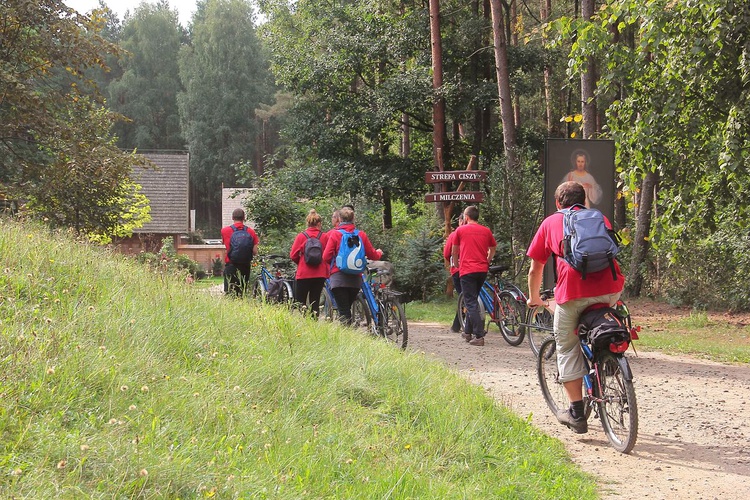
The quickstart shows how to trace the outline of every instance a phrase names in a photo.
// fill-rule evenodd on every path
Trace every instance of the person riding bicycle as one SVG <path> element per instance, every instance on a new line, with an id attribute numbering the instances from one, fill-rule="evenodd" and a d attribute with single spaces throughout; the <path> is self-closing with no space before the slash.
<path id="1" fill-rule="evenodd" d="M 609 267 L 599 272 L 588 272 L 585 279 L 562 258 L 561 245 L 563 238 L 563 214 L 558 210 L 584 204 L 587 198 L 584 186 L 574 180 L 559 184 L 555 192 L 555 201 L 558 211 L 545 218 L 538 229 L 526 253 L 531 260 L 528 276 L 529 297 L 527 303 L 530 308 L 545 304 L 540 295 L 544 266 L 550 256 L 554 254 L 558 279 L 555 290 L 556 306 L 553 325 L 556 347 L 559 376 L 570 403 L 570 409 L 560 410 L 556 416 L 558 421 L 579 434 L 586 433 L 589 428 L 584 413 L 582 379 L 586 372 L 586 366 L 575 332 L 580 315 L 586 308 L 594 304 L 604 303 L 613 306 L 620 297 L 624 286 L 624 278 L 616 261 L 614 263 L 616 278 Z M 607 226 L 611 229 L 611 223 L 606 219 Z"/>

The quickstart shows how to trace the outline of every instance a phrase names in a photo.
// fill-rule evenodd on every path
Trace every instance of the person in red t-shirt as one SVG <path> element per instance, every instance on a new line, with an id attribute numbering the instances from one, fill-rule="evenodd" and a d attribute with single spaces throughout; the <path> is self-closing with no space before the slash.
<path id="1" fill-rule="evenodd" d="M 362 274 L 348 274 L 341 272 L 335 264 L 335 259 L 342 241 L 342 231 L 350 233 L 355 230 L 354 217 L 354 210 L 346 205 L 338 211 L 340 222 L 334 230 L 329 231 L 325 249 L 323 255 L 323 259 L 330 267 L 330 281 L 331 291 L 337 306 L 340 320 L 345 324 L 350 324 L 352 319 L 351 307 L 359 292 L 362 282 Z M 381 249 L 375 249 L 364 231 L 359 230 L 359 236 L 364 247 L 367 260 L 381 260 L 383 253 Z"/>
<path id="2" fill-rule="evenodd" d="M 234 223 L 221 229 L 222 240 L 227 251 L 225 259 L 224 280 L 224 293 L 240 297 L 243 296 L 247 289 L 250 281 L 250 264 L 237 264 L 230 262 L 229 254 L 231 237 L 235 230 L 235 226 L 239 230 L 245 230 L 250 234 L 253 239 L 253 256 L 257 255 L 258 251 L 259 238 L 253 229 L 244 224 L 245 218 L 245 213 L 243 209 L 238 208 L 233 211 L 232 216 Z"/>
<path id="3" fill-rule="evenodd" d="M 459 270 L 452 257 L 452 246 L 455 239 L 455 230 L 453 230 L 446 240 L 443 253 L 445 263 L 449 270 L 453 283 L 454 289 L 458 295 L 461 293 L 461 288 Z M 450 329 L 454 333 L 459 333 L 461 330 L 461 323 L 458 313 L 457 311 Z M 463 226 L 464 218 L 463 213 L 460 213 L 458 220 L 458 227 Z"/>
<path id="4" fill-rule="evenodd" d="M 295 300 L 303 305 L 308 304 L 314 318 L 319 316 L 319 303 L 325 280 L 328 276 L 328 266 L 323 259 L 318 265 L 309 265 L 304 259 L 304 250 L 309 237 L 319 239 L 324 250 L 328 237 L 322 230 L 322 217 L 312 208 L 306 217 L 307 229 L 296 236 L 290 251 L 290 258 L 298 265 L 295 277 Z"/>
<path id="5" fill-rule="evenodd" d="M 483 346 L 485 341 L 484 319 L 480 313 L 478 300 L 480 291 L 486 278 L 490 263 L 495 254 L 497 243 L 490 229 L 478 223 L 479 212 L 478 207 L 471 205 L 464 210 L 464 224 L 456 229 L 452 250 L 453 261 L 459 266 L 460 283 L 467 312 L 467 318 L 463 336 L 471 345 Z"/>
<path id="6" fill-rule="evenodd" d="M 582 381 L 586 368 L 575 331 L 581 313 L 590 305 L 602 303 L 614 305 L 620 296 L 624 286 L 624 278 L 620 271 L 619 265 L 615 262 L 616 279 L 612 278 L 611 268 L 587 274 L 585 279 L 562 258 L 561 245 L 563 238 L 563 213 L 557 212 L 544 219 L 531 242 L 527 252 L 531 262 L 528 278 L 529 296 L 527 303 L 530 308 L 544 304 L 540 296 L 544 265 L 554 253 L 558 278 L 555 290 L 556 305 L 553 325 L 555 338 L 559 376 L 571 404 L 569 409 L 558 411 L 557 420 L 579 434 L 587 432 L 587 422 L 584 416 Z M 583 205 L 586 200 L 585 188 L 579 182 L 569 181 L 559 185 L 554 193 L 557 210 L 578 204 Z M 606 223 L 611 230 L 611 223 L 606 219 Z"/>

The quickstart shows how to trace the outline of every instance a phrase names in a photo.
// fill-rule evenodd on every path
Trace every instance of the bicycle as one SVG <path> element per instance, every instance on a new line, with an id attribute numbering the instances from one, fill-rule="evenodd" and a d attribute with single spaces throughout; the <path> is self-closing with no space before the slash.
<path id="1" fill-rule="evenodd" d="M 289 278 L 294 274 L 291 272 L 292 262 L 287 256 L 273 254 L 256 258 L 260 267 L 259 274 L 253 285 L 252 296 L 267 301 L 272 301 L 280 303 L 291 303 L 294 297 L 293 290 L 293 286 L 294 278 Z M 270 261 L 273 272 L 269 271 L 265 264 Z"/>
<path id="2" fill-rule="evenodd" d="M 322 291 L 319 304 L 320 310 L 319 320 L 324 321 L 335 321 L 338 317 L 338 312 L 337 305 L 330 286 L 330 280 L 326 279 L 324 283 L 324 287 Z M 352 321 L 351 325 L 357 328 L 368 328 L 366 313 L 367 306 L 361 293 L 359 293 L 355 301 L 352 305 Z"/>
<path id="3" fill-rule="evenodd" d="M 368 267 L 363 275 L 360 295 L 352 308 L 352 319 L 356 322 L 359 312 L 355 312 L 355 306 L 359 307 L 364 303 L 364 321 L 374 334 L 397 345 L 402 349 L 406 348 L 408 341 L 408 327 L 404 307 L 400 300 L 403 293 L 391 289 L 387 282 L 390 271 L 383 269 L 376 269 Z M 362 298 L 362 303 L 358 300 Z"/>
<path id="4" fill-rule="evenodd" d="M 524 325 L 531 349 L 535 356 L 539 356 L 540 347 L 546 339 L 553 336 L 554 292 L 551 288 L 541 291 L 541 297 L 543 301 L 547 302 L 547 305 L 533 307 L 527 309 L 525 322 Z"/>
<path id="5" fill-rule="evenodd" d="M 616 308 L 623 318 L 629 339 L 611 343 L 604 347 L 595 347 L 586 334 L 581 336 L 580 345 L 587 368 L 587 374 L 583 376 L 584 402 L 584 415 L 587 420 L 593 411 L 600 420 L 608 440 L 617 451 L 627 454 L 633 449 L 637 438 L 638 426 L 638 411 L 633 381 L 633 375 L 627 359 L 624 354 L 633 340 L 637 340 L 640 328 L 632 326 L 630 315 L 625 304 L 619 301 Z M 563 385 L 559 380 L 555 338 L 549 338 L 542 343 L 537 361 L 537 370 L 538 378 L 545 401 L 554 414 L 567 407 L 568 401 Z"/>
<path id="6" fill-rule="evenodd" d="M 479 304 L 480 314 L 483 319 L 488 314 L 491 322 L 497 325 L 504 339 L 512 346 L 518 346 L 523 341 L 525 333 L 525 325 L 523 321 L 526 316 L 526 296 L 517 286 L 510 281 L 502 277 L 502 273 L 508 270 L 509 266 L 489 266 L 489 275 L 494 278 L 494 282 L 485 281 L 479 293 Z M 458 298 L 458 313 L 462 327 L 465 332 L 466 318 L 466 310 L 463 293 Z"/>

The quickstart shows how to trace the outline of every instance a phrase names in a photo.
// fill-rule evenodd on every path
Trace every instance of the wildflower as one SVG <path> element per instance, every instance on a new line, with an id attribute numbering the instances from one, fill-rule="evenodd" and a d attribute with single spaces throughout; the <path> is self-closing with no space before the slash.
<path id="1" fill-rule="evenodd" d="M 150 391 L 149 390 L 148 386 L 145 385 L 141 387 L 141 392 L 142 392 L 146 393 Z"/>
<path id="2" fill-rule="evenodd" d="M 12 476 L 18 476 L 22 475 L 22 470 L 19 468 L 15 468 L 11 473 Z"/>
<path id="3" fill-rule="evenodd" d="M 113 425 L 117 424 L 117 419 L 113 418 L 112 418 L 107 422 L 111 425 Z"/>
<path id="4" fill-rule="evenodd" d="M 141 477 L 145 477 L 148 476 L 148 471 L 145 469 L 141 469 L 139 473 L 139 474 Z"/>
<path id="5" fill-rule="evenodd" d="M 47 370 L 47 374 L 50 375 L 54 374 L 55 372 L 55 367 L 48 367 Z"/>
<path id="6" fill-rule="evenodd" d="M 404 447 L 405 450 L 407 450 L 411 449 L 411 445 L 410 444 L 406 444 Z"/>
<path id="7" fill-rule="evenodd" d="M 64 469 L 67 465 L 67 461 L 65 460 L 60 460 L 57 465 L 57 469 Z"/>
<path id="8" fill-rule="evenodd" d="M 83 451 L 88 451 L 90 449 L 89 445 L 85 444 L 83 444 L 80 446 L 80 450 Z"/>
<path id="9" fill-rule="evenodd" d="M 120 388 L 121 391 L 124 392 L 128 391 L 128 389 L 129 389 L 127 385 L 122 385 Z"/>
<path id="10" fill-rule="evenodd" d="M 89 307 L 88 305 L 88 310 L 90 311 L 94 311 L 95 309 L 96 308 L 92 305 L 90 305 Z"/>
<path id="11" fill-rule="evenodd" d="M 129 410 L 132 411 L 136 410 L 137 408 L 137 406 L 133 404 L 129 406 Z"/>

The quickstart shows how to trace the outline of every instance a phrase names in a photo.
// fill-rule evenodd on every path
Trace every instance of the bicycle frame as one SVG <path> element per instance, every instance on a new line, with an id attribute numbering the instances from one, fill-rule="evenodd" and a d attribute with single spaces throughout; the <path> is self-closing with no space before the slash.
<path id="1" fill-rule="evenodd" d="M 369 279 L 370 275 L 369 273 L 363 273 L 362 278 L 361 291 L 369 310 L 373 323 L 375 329 L 377 329 L 379 325 L 379 305 L 374 295 L 373 286 L 377 286 Z M 368 278 L 364 277 L 367 274 Z"/>

